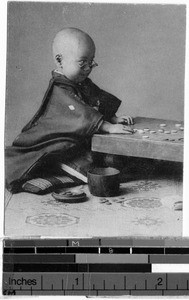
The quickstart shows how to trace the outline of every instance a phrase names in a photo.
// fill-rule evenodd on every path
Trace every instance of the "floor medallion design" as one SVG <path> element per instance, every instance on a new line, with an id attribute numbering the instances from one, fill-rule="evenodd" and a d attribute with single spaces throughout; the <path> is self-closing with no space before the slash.
<path id="1" fill-rule="evenodd" d="M 79 218 L 74 216 L 69 215 L 64 213 L 65 214 L 43 214 L 32 216 L 28 216 L 26 219 L 26 223 L 39 226 L 63 226 L 61 227 L 69 226 L 75 224 L 76 224 L 79 222 Z"/>

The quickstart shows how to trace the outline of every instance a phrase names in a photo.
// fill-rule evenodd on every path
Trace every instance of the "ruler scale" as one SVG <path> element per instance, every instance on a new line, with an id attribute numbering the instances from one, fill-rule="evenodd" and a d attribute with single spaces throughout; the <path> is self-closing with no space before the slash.
<path id="1" fill-rule="evenodd" d="M 141 295 L 189 295 L 189 239 L 104 239 L 82 239 L 78 240 L 74 239 L 67 240 L 57 239 L 14 239 L 4 239 L 3 267 L 3 295 L 83 295 L 88 296 Z"/>

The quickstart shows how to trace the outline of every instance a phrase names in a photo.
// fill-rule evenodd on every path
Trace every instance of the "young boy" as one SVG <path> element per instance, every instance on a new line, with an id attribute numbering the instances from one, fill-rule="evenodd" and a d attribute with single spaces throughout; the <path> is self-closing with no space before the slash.
<path id="1" fill-rule="evenodd" d="M 122 102 L 114 96 L 102 90 L 93 83 L 88 77 L 92 70 L 98 64 L 94 61 L 95 53 L 95 44 L 89 35 L 78 29 L 74 28 L 65 28 L 56 35 L 53 44 L 53 55 L 57 66 L 56 70 L 52 72 L 52 76 L 41 106 L 35 115 L 31 120 L 23 129 L 21 133 L 14 141 L 12 146 L 6 149 L 6 178 L 10 190 L 19 190 L 25 181 L 32 177 L 36 177 L 35 172 L 36 168 L 52 157 L 52 154 L 57 154 L 65 161 L 71 161 L 76 156 L 82 155 L 89 150 L 91 136 L 97 132 L 101 132 L 123 134 L 132 134 L 133 131 L 129 125 L 133 124 L 133 119 L 128 116 L 116 117 L 115 113 Z"/>

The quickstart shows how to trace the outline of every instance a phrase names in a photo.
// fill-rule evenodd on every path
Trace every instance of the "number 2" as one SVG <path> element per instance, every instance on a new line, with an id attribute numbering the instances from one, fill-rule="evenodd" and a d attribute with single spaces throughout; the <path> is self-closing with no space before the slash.
<path id="1" fill-rule="evenodd" d="M 157 285 L 162 286 L 163 285 L 162 280 L 163 282 L 163 279 L 159 277 L 157 280 L 158 281 Z"/>

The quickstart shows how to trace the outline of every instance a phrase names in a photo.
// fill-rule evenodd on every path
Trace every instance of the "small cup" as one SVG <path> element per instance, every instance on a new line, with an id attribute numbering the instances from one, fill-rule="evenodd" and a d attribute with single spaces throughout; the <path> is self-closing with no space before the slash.
<path id="1" fill-rule="evenodd" d="M 107 168 L 95 168 L 88 171 L 88 184 L 90 193 L 95 196 L 102 197 L 109 197 L 118 195 L 119 191 L 120 179 L 120 171 L 114 168 L 109 167 Z"/>

